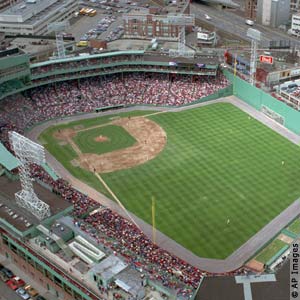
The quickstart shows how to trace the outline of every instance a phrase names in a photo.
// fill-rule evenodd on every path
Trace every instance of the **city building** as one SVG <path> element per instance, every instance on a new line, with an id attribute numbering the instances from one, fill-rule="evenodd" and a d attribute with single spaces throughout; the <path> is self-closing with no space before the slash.
<path id="1" fill-rule="evenodd" d="M 256 17 L 257 4 L 257 0 L 246 0 L 245 3 L 245 17 L 248 19 L 255 19 Z"/>
<path id="2" fill-rule="evenodd" d="M 290 0 L 258 0 L 257 7 L 257 17 L 256 15 L 257 22 L 261 24 L 266 26 L 277 27 L 281 25 L 285 25 L 289 20 L 290 14 Z"/>
<path id="3" fill-rule="evenodd" d="M 300 4 L 298 0 L 291 0 L 290 5 L 290 7 L 291 11 L 295 12 L 299 11 L 300 7 Z"/>
<path id="4" fill-rule="evenodd" d="M 180 30 L 180 26 L 178 22 L 177 23 L 171 20 L 170 15 L 177 14 L 178 16 L 178 13 L 188 17 L 190 12 L 190 7 L 189 2 L 182 1 L 177 3 L 171 3 L 166 6 L 160 11 L 151 7 L 148 14 L 138 13 L 133 12 L 123 17 L 124 35 L 125 38 L 136 38 L 147 39 L 158 38 L 161 40 L 177 41 L 179 34 Z M 186 31 L 191 31 L 191 26 L 186 26 Z"/>
<path id="5" fill-rule="evenodd" d="M 51 23 L 70 19 L 78 9 L 78 1 L 68 0 L 30 0 L 19 2 L 1 11 L 0 16 L 0 32 L 13 35 L 21 34 L 26 35 L 41 35 L 48 32 L 47 25 Z"/>
<path id="6" fill-rule="evenodd" d="M 163 15 L 128 15 L 124 17 L 124 38 L 146 38 L 150 39 L 158 37 L 163 40 L 177 40 L 180 30 L 179 25 L 172 24 L 168 23 L 167 16 Z"/>
<path id="7" fill-rule="evenodd" d="M 217 38 L 216 33 L 217 32 L 213 32 L 200 28 L 199 28 L 197 32 L 197 44 L 201 45 L 202 44 L 211 45 L 215 45 L 217 41 L 216 38 Z"/>
<path id="8" fill-rule="evenodd" d="M 294 14 L 292 15 L 291 32 L 292 34 L 298 36 L 300 35 L 300 13 L 296 13 L 298 14 Z"/>
<path id="9" fill-rule="evenodd" d="M 8 6 L 9 6 L 10 2 L 10 0 L 0 0 L 0 10 Z"/>

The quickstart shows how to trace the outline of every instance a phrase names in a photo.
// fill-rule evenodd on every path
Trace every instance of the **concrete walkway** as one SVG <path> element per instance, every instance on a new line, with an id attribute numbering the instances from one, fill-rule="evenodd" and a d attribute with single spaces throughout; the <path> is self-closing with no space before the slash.
<path id="1" fill-rule="evenodd" d="M 221 273 L 233 271 L 239 268 L 257 252 L 266 242 L 272 238 L 292 220 L 300 214 L 300 201 L 297 200 L 292 204 L 278 216 L 263 228 L 244 244 L 228 257 L 224 260 L 202 258 L 197 256 L 174 241 L 169 238 L 157 230 L 156 241 L 159 246 L 181 258 L 202 270 L 214 273 Z M 294 143 L 299 145 L 300 141 L 300 137 L 253 108 L 246 103 L 233 96 L 228 97 L 179 108 L 172 108 L 141 106 L 122 109 L 116 111 L 110 111 L 103 113 L 92 113 L 73 116 L 58 120 L 51 120 L 33 128 L 25 135 L 30 139 L 36 141 L 41 132 L 50 126 L 63 123 L 68 123 L 76 120 L 99 117 L 104 115 L 108 115 L 136 110 L 151 110 L 175 112 L 208 105 L 215 103 L 230 103 L 236 106 L 289 140 Z M 49 165 L 54 169 L 56 173 L 67 181 L 78 190 L 94 199 L 98 202 L 110 208 L 126 218 L 128 218 L 123 209 L 115 202 L 111 200 L 71 175 L 50 153 L 46 152 L 46 159 Z M 150 239 L 152 238 L 152 227 L 139 218 L 132 214 L 130 214 L 137 224 Z"/>
<path id="2" fill-rule="evenodd" d="M 247 300 L 253 300 L 252 295 L 251 287 L 251 283 L 273 282 L 276 281 L 275 275 L 273 274 L 266 274 L 262 275 L 258 275 L 240 276 L 236 276 L 235 279 L 237 284 L 243 284 L 244 294 L 244 299 Z"/>

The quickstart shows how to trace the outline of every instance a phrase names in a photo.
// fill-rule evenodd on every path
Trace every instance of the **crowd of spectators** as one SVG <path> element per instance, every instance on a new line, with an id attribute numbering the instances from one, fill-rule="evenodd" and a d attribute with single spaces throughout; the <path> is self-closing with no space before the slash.
<path id="1" fill-rule="evenodd" d="M 132 104 L 145 104 L 177 106 L 192 103 L 197 100 L 214 93 L 221 89 L 226 87 L 229 83 L 225 77 L 221 74 L 215 77 L 203 76 L 191 76 L 147 73 L 131 73 L 120 75 L 111 75 L 100 77 L 93 77 L 79 80 L 73 80 L 42 86 L 28 91 L 23 95 L 19 95 L 9 96 L 1 102 L 0 119 L 21 132 L 25 129 L 37 123 L 48 119 L 75 114 L 81 112 L 91 112 L 96 108 L 121 104 L 129 105 Z"/>
<path id="2" fill-rule="evenodd" d="M 215 92 L 227 86 L 229 82 L 220 74 L 216 78 L 183 76 L 183 75 L 172 76 L 165 74 L 127 74 L 93 78 L 77 81 L 70 81 L 36 88 L 22 95 L 15 95 L 6 99 L 2 102 L 0 113 L 1 125 L 0 138 L 10 150 L 7 138 L 7 131 L 13 130 L 23 133 L 26 128 L 42 121 L 52 118 L 75 114 L 81 112 L 90 112 L 99 107 L 124 104 L 184 105 Z M 175 289 L 178 294 L 189 297 L 197 287 L 203 274 L 200 270 L 155 245 L 131 222 L 106 207 L 93 214 L 89 214 L 91 210 L 101 207 L 101 205 L 89 197 L 76 190 L 63 179 L 54 180 L 40 166 L 32 165 L 32 176 L 51 186 L 54 192 L 60 195 L 74 206 L 73 214 L 77 224 L 95 239 L 125 258 L 128 263 L 137 268 L 142 268 L 148 275 L 151 280 L 155 280 L 168 287 Z"/>

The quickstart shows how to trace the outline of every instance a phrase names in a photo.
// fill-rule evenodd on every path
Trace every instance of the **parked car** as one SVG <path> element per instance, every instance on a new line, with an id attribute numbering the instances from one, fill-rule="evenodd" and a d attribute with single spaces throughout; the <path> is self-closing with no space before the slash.
<path id="1" fill-rule="evenodd" d="M 24 288 L 28 294 L 32 297 L 34 297 L 38 295 L 38 292 L 30 285 L 26 285 Z"/>
<path id="2" fill-rule="evenodd" d="M 247 25 L 252 26 L 254 25 L 254 21 L 252 20 L 246 19 L 245 22 Z"/>
<path id="3" fill-rule="evenodd" d="M 6 282 L 8 279 L 9 281 L 9 279 L 5 273 L 4 272 L 3 273 L 1 269 L 0 272 L 0 279 L 4 282 Z"/>
<path id="4" fill-rule="evenodd" d="M 15 290 L 25 285 L 25 281 L 18 277 L 14 277 L 10 279 L 6 282 L 6 284 L 7 286 L 14 290 Z"/>
<path id="5" fill-rule="evenodd" d="M 4 273 L 9 279 L 13 277 L 14 277 L 14 273 L 9 269 L 5 267 L 3 267 L 0 271 Z"/>
<path id="6" fill-rule="evenodd" d="M 30 296 L 23 288 L 18 288 L 16 291 L 16 292 L 22 299 L 27 300 L 31 297 Z"/>
<path id="7" fill-rule="evenodd" d="M 44 298 L 44 297 L 39 295 L 39 296 L 36 297 L 36 300 L 46 300 L 46 298 Z"/>

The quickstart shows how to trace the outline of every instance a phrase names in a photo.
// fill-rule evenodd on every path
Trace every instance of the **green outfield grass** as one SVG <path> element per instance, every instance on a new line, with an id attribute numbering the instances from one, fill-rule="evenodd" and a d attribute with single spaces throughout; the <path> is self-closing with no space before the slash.
<path id="1" fill-rule="evenodd" d="M 300 233 L 300 219 L 296 219 L 287 229 L 289 229 L 287 230 L 293 233 L 298 234 Z"/>
<path id="2" fill-rule="evenodd" d="M 156 206 L 156 221 L 158 229 L 199 256 L 214 258 L 224 258 L 229 255 L 300 196 L 300 148 L 290 142 L 230 104 L 221 103 L 176 113 L 157 114 L 149 117 L 163 127 L 167 134 L 167 145 L 158 157 L 142 165 L 129 169 L 101 175 L 110 187 L 128 209 L 147 222 L 151 224 L 151 198 L 155 196 Z M 56 150 L 61 146 L 52 145 L 49 140 L 49 133 L 46 133 L 41 137 L 49 143 L 45 146 L 63 163 L 69 158 Z M 91 185 L 98 189 L 102 188 L 92 182 Z M 79 179 L 86 180 L 84 176 L 79 175 Z M 85 124 L 84 120 L 79 124 Z"/>
<path id="3" fill-rule="evenodd" d="M 76 136 L 73 139 L 80 148 L 82 153 L 94 153 L 101 154 L 112 151 L 129 147 L 133 145 L 136 141 L 123 127 L 112 125 L 108 125 L 104 127 L 95 128 L 85 131 L 78 132 Z M 93 139 L 101 135 L 107 137 L 108 139 L 107 141 L 97 142 Z"/>
<path id="4" fill-rule="evenodd" d="M 287 244 L 280 240 L 276 239 L 270 243 L 255 259 L 260 262 L 265 264 L 285 246 L 287 245 Z"/>

